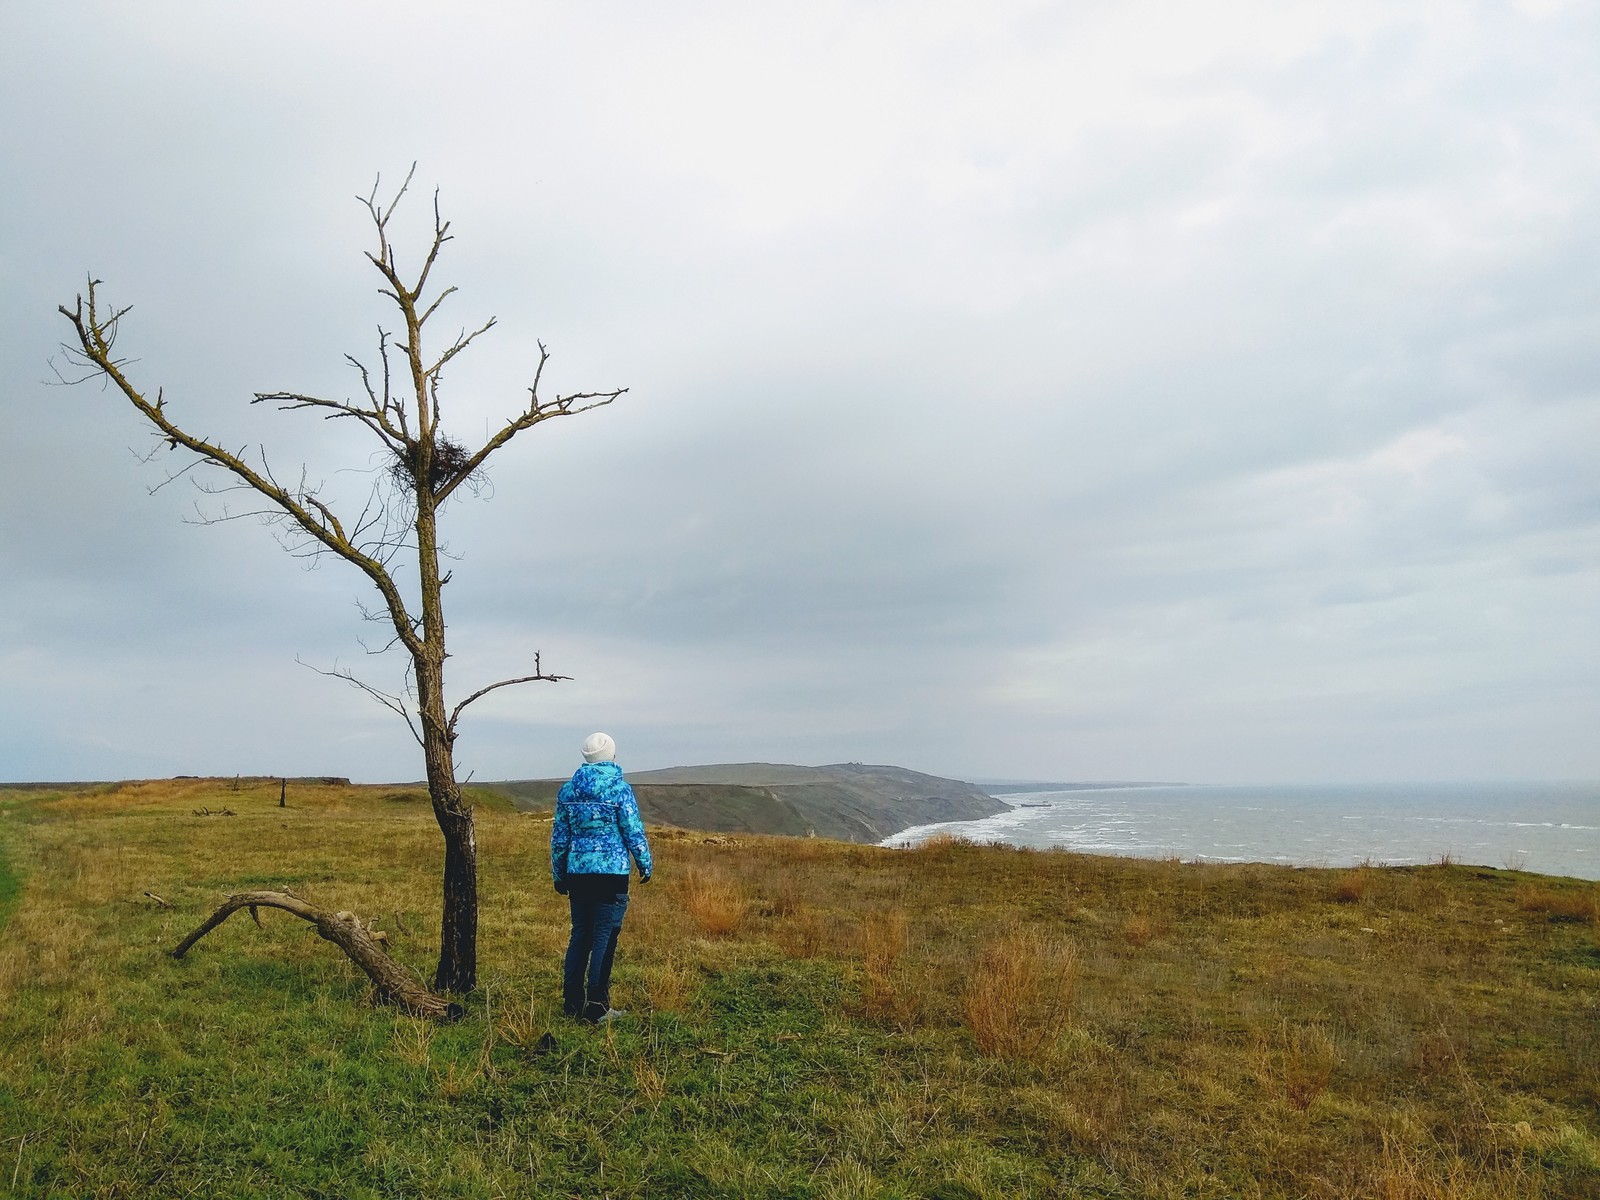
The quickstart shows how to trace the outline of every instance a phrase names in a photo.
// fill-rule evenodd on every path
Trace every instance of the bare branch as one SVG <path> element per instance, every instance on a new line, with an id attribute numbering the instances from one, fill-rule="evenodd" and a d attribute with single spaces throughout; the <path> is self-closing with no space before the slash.
<path id="1" fill-rule="evenodd" d="M 622 388 L 607 392 L 582 392 L 557 397 L 554 401 L 544 402 L 539 399 L 538 388 L 549 354 L 541 341 L 534 382 L 529 389 L 530 401 L 522 413 L 511 419 L 456 471 L 434 490 L 435 500 L 441 503 L 466 479 L 478 471 L 488 457 L 519 433 L 549 419 L 577 414 L 610 404 L 630 389 Z"/>
<path id="2" fill-rule="evenodd" d="M 401 716 L 406 722 L 419 746 L 424 745 L 424 741 L 413 720 L 410 712 L 401 699 L 374 687 L 357 678 L 347 669 L 323 670 L 303 661 L 297 655 L 296 662 L 320 675 L 343 680 L 363 691 L 377 700 L 380 704 Z"/>
<path id="3" fill-rule="evenodd" d="M 449 222 L 442 220 L 439 204 L 439 189 L 435 188 L 434 200 L 435 235 L 427 257 L 419 275 L 417 283 L 411 294 L 414 299 L 420 296 L 426 284 L 427 279 L 445 242 L 451 240 L 448 234 Z"/>
<path id="4" fill-rule="evenodd" d="M 205 460 L 196 458 L 178 471 L 169 473 L 159 484 L 147 489 L 148 494 L 153 496 L 172 483 L 188 474 L 197 467 L 204 465 Z M 145 458 L 140 460 L 148 462 L 150 458 Z"/>
<path id="5" fill-rule="evenodd" d="M 531 675 L 499 681 L 482 688 L 467 697 L 456 705 L 449 718 L 446 726 L 451 738 L 455 735 L 456 725 L 463 710 L 474 701 L 499 688 L 537 681 L 553 682 L 562 681 L 570 681 L 571 677 L 560 675 L 549 675 L 542 672 L 540 656 L 535 654 L 535 673 Z"/>
<path id="6" fill-rule="evenodd" d="M 262 471 L 256 471 L 238 455 L 181 428 L 167 416 L 161 396 L 151 403 L 130 381 L 111 352 L 117 325 L 126 308 L 105 320 L 97 311 L 97 281 L 89 281 L 86 312 L 84 296 L 80 295 L 73 310 L 61 305 L 58 310 L 74 325 L 84 361 L 109 379 L 151 424 L 169 439 L 174 448 L 180 445 L 229 473 L 265 497 L 314 541 L 361 569 L 382 594 L 395 625 L 404 640 L 420 649 L 400 592 L 382 562 L 356 548 L 326 520 L 325 511 L 314 511 L 303 494 L 297 497 L 274 481 L 264 461 Z"/>
<path id="7" fill-rule="evenodd" d="M 366 643 L 364 639 L 357 637 L 358 644 L 360 644 L 367 655 L 375 657 L 383 655 L 393 648 L 398 643 L 398 638 L 392 638 L 378 649 L 374 649 Z M 376 614 L 371 614 L 362 609 L 363 619 L 371 621 L 377 621 L 383 618 Z"/>
<path id="8" fill-rule="evenodd" d="M 392 246 L 387 237 L 387 225 L 393 213 L 408 189 L 416 170 L 414 162 L 405 180 L 386 209 L 377 202 L 377 191 L 381 177 L 375 181 L 372 191 L 362 202 L 371 215 L 379 237 L 379 251 L 377 255 L 368 252 L 366 256 L 384 276 L 390 287 L 379 291 L 390 296 L 401 309 L 409 309 L 409 301 L 416 299 L 406 288 L 398 276 Z"/>
<path id="9" fill-rule="evenodd" d="M 301 494 L 307 504 L 315 508 L 317 512 L 321 514 L 336 536 L 342 541 L 348 541 L 342 525 L 332 511 L 313 492 L 302 490 Z"/>
<path id="10" fill-rule="evenodd" d="M 453 285 L 442 291 L 421 315 L 418 320 L 419 325 L 425 324 L 443 302 L 447 298 L 459 289 Z"/>
<path id="11" fill-rule="evenodd" d="M 359 360 L 352 355 L 347 353 L 343 357 L 361 376 L 363 387 L 368 397 L 372 410 L 382 412 L 385 406 L 373 389 L 369 372 L 366 366 Z M 383 332 L 380 327 L 380 336 Z"/>
<path id="12" fill-rule="evenodd" d="M 389 333 L 380 328 L 380 355 L 383 367 L 383 394 L 385 408 L 393 414 L 404 437 L 409 445 L 411 437 L 406 407 L 392 397 L 392 374 L 389 356 Z"/>
<path id="13" fill-rule="evenodd" d="M 273 392 L 269 393 L 256 393 L 250 403 L 276 403 L 280 411 L 294 411 L 305 408 L 316 407 L 331 410 L 324 418 L 331 420 L 346 417 L 353 417 L 369 428 L 392 450 L 398 453 L 405 445 L 401 432 L 390 425 L 387 414 L 379 408 L 363 409 L 342 401 L 338 401 L 296 393 Z M 363 378 L 366 372 L 362 367 Z"/>
<path id="14" fill-rule="evenodd" d="M 376 177 L 372 191 L 365 199 L 358 197 L 370 211 L 381 235 L 385 229 L 389 219 L 408 189 L 415 174 L 417 163 L 413 162 L 404 181 L 386 210 L 375 201 L 381 181 L 381 174 Z"/>
<path id="15" fill-rule="evenodd" d="M 498 318 L 491 317 L 481 326 L 468 334 L 464 329 L 456 340 L 425 373 L 431 379 L 436 378 L 441 368 L 462 351 L 466 349 L 477 338 L 494 327 Z"/>

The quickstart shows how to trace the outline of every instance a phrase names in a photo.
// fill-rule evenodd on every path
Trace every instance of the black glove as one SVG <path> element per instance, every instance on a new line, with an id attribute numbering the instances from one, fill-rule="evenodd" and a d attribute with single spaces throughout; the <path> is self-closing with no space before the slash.
<path id="1" fill-rule="evenodd" d="M 643 873 L 640 877 L 640 881 L 641 885 L 649 884 L 653 876 L 649 873 Z"/>
<path id="2" fill-rule="evenodd" d="M 554 888 L 557 893 L 564 896 L 568 894 L 568 884 L 564 881 L 558 881 L 554 883 Z"/>

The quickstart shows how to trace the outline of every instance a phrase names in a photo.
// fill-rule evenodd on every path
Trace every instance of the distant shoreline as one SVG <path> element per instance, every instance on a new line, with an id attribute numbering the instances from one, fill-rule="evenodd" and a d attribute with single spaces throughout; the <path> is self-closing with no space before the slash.
<path id="1" fill-rule="evenodd" d="M 1068 782 L 1059 781 L 991 782 L 974 781 L 972 785 L 992 796 L 1010 795 L 1024 793 L 1108 790 L 1160 787 L 1197 786 L 1182 781 L 1126 781 L 1100 780 Z"/>
<path id="2" fill-rule="evenodd" d="M 1448 782 L 1423 784 L 1261 785 L 1188 785 L 1076 788 L 1007 793 L 997 799 L 1012 811 L 976 821 L 939 821 L 896 832 L 879 844 L 911 846 L 935 834 L 1042 849 L 1057 847 L 1083 853 L 1222 862 L 1261 862 L 1289 866 L 1405 865 L 1444 861 L 1600 881 L 1600 783 L 1469 784 Z"/>

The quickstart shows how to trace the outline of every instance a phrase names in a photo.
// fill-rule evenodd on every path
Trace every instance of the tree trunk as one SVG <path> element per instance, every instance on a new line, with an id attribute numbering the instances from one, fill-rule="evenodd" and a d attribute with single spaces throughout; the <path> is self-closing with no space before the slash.
<path id="1" fill-rule="evenodd" d="M 248 908 L 259 926 L 258 907 L 280 908 L 314 924 L 320 936 L 338 945 L 372 981 L 380 1001 L 395 1005 L 416 1016 L 439 1020 L 455 1020 L 464 1014 L 462 1007 L 428 991 L 381 947 L 384 935 L 372 931 L 350 912 L 330 913 L 284 892 L 255 891 L 234 894 L 170 953 L 174 959 L 182 958 L 195 943 L 239 909 Z"/>
<path id="2" fill-rule="evenodd" d="M 434 982 L 435 991 L 465 994 L 476 988 L 476 942 L 478 909 L 477 886 L 477 861 L 473 814 L 470 806 L 463 803 L 458 796 L 455 811 L 435 809 L 445 841 L 440 956 Z"/>
<path id="3" fill-rule="evenodd" d="M 425 714 L 424 721 L 429 788 L 435 816 L 445 843 L 439 960 L 433 984 L 435 991 L 465 994 L 474 990 L 476 982 L 477 884 L 477 859 L 473 810 L 462 796 L 454 775 L 453 753 L 447 739 L 428 736 L 429 725 Z"/>
<path id="4" fill-rule="evenodd" d="M 415 659 L 425 761 L 432 808 L 445 844 L 439 959 L 433 983 L 435 991 L 467 994 L 476 987 L 476 942 L 478 911 L 476 842 L 472 807 L 462 795 L 454 774 L 453 741 L 444 712 L 442 663 Z"/>
<path id="5" fill-rule="evenodd" d="M 407 309 L 409 355 L 413 371 L 420 434 L 413 465 L 416 502 L 415 521 L 422 639 L 412 651 L 423 745 L 431 802 L 445 843 L 440 954 L 434 981 L 435 991 L 467 994 L 476 986 L 477 862 L 473 813 L 456 780 L 453 753 L 454 734 L 444 703 L 445 626 L 438 556 L 433 460 L 436 449 L 437 408 L 430 405 L 420 349 L 420 325 L 411 309 Z"/>

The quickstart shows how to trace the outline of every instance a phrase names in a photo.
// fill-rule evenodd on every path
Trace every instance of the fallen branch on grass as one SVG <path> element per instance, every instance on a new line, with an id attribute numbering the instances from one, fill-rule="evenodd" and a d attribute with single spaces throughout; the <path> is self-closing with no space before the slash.
<path id="1" fill-rule="evenodd" d="M 381 1002 L 393 1004 L 414 1015 L 439 1020 L 454 1021 L 464 1014 L 460 1005 L 448 1001 L 423 987 L 413 976 L 391 958 L 381 946 L 388 938 L 349 912 L 330 913 L 286 892 L 254 891 L 234 894 L 170 953 L 173 958 L 181 958 L 200 939 L 241 908 L 248 909 L 259 927 L 259 907 L 279 908 L 312 923 L 321 937 L 337 944 L 372 981 Z"/>

